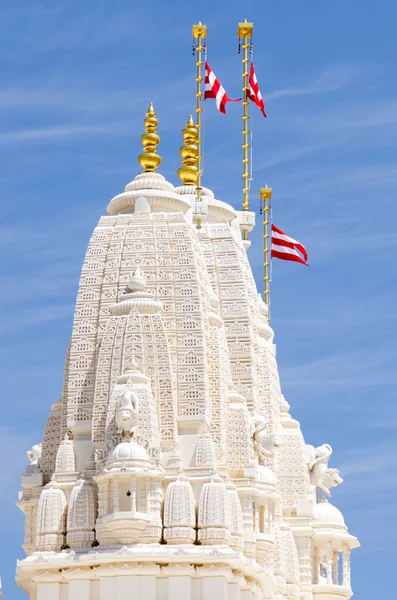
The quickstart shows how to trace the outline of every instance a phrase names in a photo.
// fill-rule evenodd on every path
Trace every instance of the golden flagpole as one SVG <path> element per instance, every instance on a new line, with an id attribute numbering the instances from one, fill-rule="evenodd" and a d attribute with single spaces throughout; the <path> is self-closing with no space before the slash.
<path id="1" fill-rule="evenodd" d="M 253 23 L 249 23 L 246 21 L 238 24 L 239 53 L 242 47 L 243 83 L 243 118 L 242 116 L 243 124 L 243 172 L 243 211 L 249 211 L 249 123 L 248 100 L 247 94 L 249 73 L 249 49 L 252 42 Z M 244 239 L 248 239 L 248 231 L 244 230 Z"/>
<path id="2" fill-rule="evenodd" d="M 265 187 L 260 188 L 261 213 L 263 209 L 264 243 L 264 292 L 265 302 L 268 308 L 268 320 L 270 323 L 270 267 L 271 245 L 271 235 L 269 235 L 270 227 L 270 204 L 272 196 L 272 188 Z"/>
<path id="3" fill-rule="evenodd" d="M 203 157 L 202 146 L 202 121 L 201 116 L 203 110 L 201 106 L 203 94 L 202 93 L 202 84 L 203 78 L 202 74 L 203 70 L 203 55 L 207 34 L 207 26 L 200 22 L 192 26 L 193 46 L 193 53 L 197 55 L 196 64 L 196 81 L 197 85 L 196 94 L 196 127 L 198 132 L 197 137 L 197 146 L 198 150 L 197 159 L 197 173 L 196 192 L 197 200 L 199 203 L 201 199 L 202 183 L 202 175 L 203 171 L 202 162 Z M 198 230 L 201 228 L 201 220 L 197 219 L 196 221 Z"/>

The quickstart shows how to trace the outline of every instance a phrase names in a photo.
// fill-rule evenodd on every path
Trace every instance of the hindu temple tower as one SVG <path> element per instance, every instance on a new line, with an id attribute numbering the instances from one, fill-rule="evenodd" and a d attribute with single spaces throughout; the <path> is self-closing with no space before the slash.
<path id="1" fill-rule="evenodd" d="M 17 565 L 17 583 L 32 600 L 271 600 L 347 600 L 351 596 L 349 552 L 360 544 L 349 534 L 341 512 L 326 499 L 330 488 L 343 482 L 337 470 L 327 466 L 332 450 L 328 443 L 316 448 L 305 443 L 301 430 L 280 390 L 273 333 L 268 320 L 268 309 L 256 287 L 242 234 L 254 227 L 254 213 L 238 211 L 204 187 L 197 200 L 197 130 L 191 118 L 185 128 L 178 188 L 157 172 L 161 162 L 155 111 L 151 105 L 145 118 L 144 150 L 138 161 L 142 171 L 112 200 L 92 233 L 82 269 L 70 343 L 66 359 L 62 398 L 50 408 L 42 442 L 29 451 L 30 464 L 23 475 L 18 505 L 25 515 L 24 557 Z"/>

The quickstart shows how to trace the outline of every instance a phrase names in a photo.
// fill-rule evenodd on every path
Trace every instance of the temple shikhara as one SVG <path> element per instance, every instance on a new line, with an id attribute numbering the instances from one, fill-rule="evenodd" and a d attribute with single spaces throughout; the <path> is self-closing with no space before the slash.
<path id="1" fill-rule="evenodd" d="M 240 212 L 201 185 L 200 120 L 189 119 L 184 130 L 178 188 L 157 172 L 160 166 L 158 120 L 151 104 L 144 121 L 143 152 L 138 158 L 142 172 L 108 203 L 107 214 L 101 217 L 89 242 L 81 275 L 69 348 L 67 353 L 62 398 L 51 406 L 42 441 L 27 452 L 30 462 L 23 475 L 18 505 L 25 515 L 24 558 L 17 564 L 17 583 L 33 600 L 343 600 L 351 597 L 350 552 L 360 544 L 348 531 L 341 513 L 329 500 L 330 489 L 343 482 L 337 469 L 332 467 L 332 447 L 326 443 L 318 447 L 307 444 L 281 390 L 268 306 L 257 289 L 247 255 L 248 235 L 256 221 L 246 202 Z"/>

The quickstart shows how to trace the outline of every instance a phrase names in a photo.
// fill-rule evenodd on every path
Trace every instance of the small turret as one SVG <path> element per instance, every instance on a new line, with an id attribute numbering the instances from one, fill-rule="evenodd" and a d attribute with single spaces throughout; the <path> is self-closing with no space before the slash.
<path id="1" fill-rule="evenodd" d="M 242 550 L 244 546 L 244 540 L 243 533 L 244 529 L 242 509 L 240 499 L 235 486 L 229 483 L 230 484 L 226 484 L 227 492 L 229 500 L 229 505 L 231 525 L 231 544 L 234 549 L 238 550 Z"/>
<path id="2" fill-rule="evenodd" d="M 196 530 L 195 532 L 196 520 L 195 501 L 192 487 L 187 477 L 180 475 L 177 480 L 170 483 L 167 488 L 164 505 L 164 539 L 169 544 L 190 544 L 194 542 L 196 537 Z"/>
<path id="3" fill-rule="evenodd" d="M 96 517 L 96 499 L 93 484 L 83 480 L 78 480 L 74 486 L 71 493 L 69 504 L 67 520 L 67 542 L 70 547 L 75 548 L 91 547 L 94 537 L 94 532 Z"/>
<path id="4" fill-rule="evenodd" d="M 75 454 L 73 446 L 73 441 L 69 439 L 67 435 L 65 435 L 64 439 L 61 443 L 58 449 L 56 457 L 55 468 L 56 473 L 75 472 Z"/>
<path id="5" fill-rule="evenodd" d="M 204 484 L 201 490 L 198 515 L 198 534 L 199 540 L 203 545 L 224 544 L 230 544 L 231 539 L 230 508 L 230 503 L 225 483 L 219 478 L 214 478 L 210 481 Z"/>
<path id="6" fill-rule="evenodd" d="M 215 472 L 216 466 L 216 462 L 215 451 L 213 441 L 210 434 L 207 432 L 202 435 L 199 439 L 196 450 L 196 467 L 203 467 L 211 470 L 211 472 Z"/>
<path id="7" fill-rule="evenodd" d="M 67 501 L 64 493 L 58 484 L 54 483 L 50 483 L 47 487 L 42 490 L 40 497 L 37 514 L 36 535 L 37 533 L 36 544 L 36 550 L 41 551 L 60 551 L 64 543 L 65 537 Z"/>
<path id="8" fill-rule="evenodd" d="M 65 484 L 76 481 L 78 475 L 76 471 L 76 460 L 73 440 L 69 439 L 66 433 L 63 440 L 60 444 L 57 451 L 55 465 L 55 471 L 53 475 L 52 480 Z"/>

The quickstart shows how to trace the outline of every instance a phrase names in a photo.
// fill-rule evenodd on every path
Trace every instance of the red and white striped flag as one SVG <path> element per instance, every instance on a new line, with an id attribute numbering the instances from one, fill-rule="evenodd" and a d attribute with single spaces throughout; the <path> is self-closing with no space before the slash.
<path id="1" fill-rule="evenodd" d="M 247 94 L 248 98 L 258 106 L 262 113 L 265 118 L 267 118 L 265 111 L 265 107 L 259 87 L 256 76 L 253 63 L 251 63 L 250 69 L 249 82 L 249 86 L 247 90 Z"/>
<path id="2" fill-rule="evenodd" d="M 205 88 L 204 99 L 210 98 L 214 98 L 216 101 L 216 105 L 218 109 L 221 113 L 226 114 L 225 106 L 228 101 L 233 102 L 237 102 L 241 101 L 241 98 L 234 100 L 230 99 L 225 91 L 225 90 L 209 66 L 206 60 L 205 67 Z"/>
<path id="3" fill-rule="evenodd" d="M 308 256 L 305 247 L 299 242 L 290 237 L 273 224 L 272 225 L 272 245 L 271 256 L 277 258 L 301 263 L 308 266 L 307 260 Z M 297 252 L 299 251 L 302 256 Z"/>

